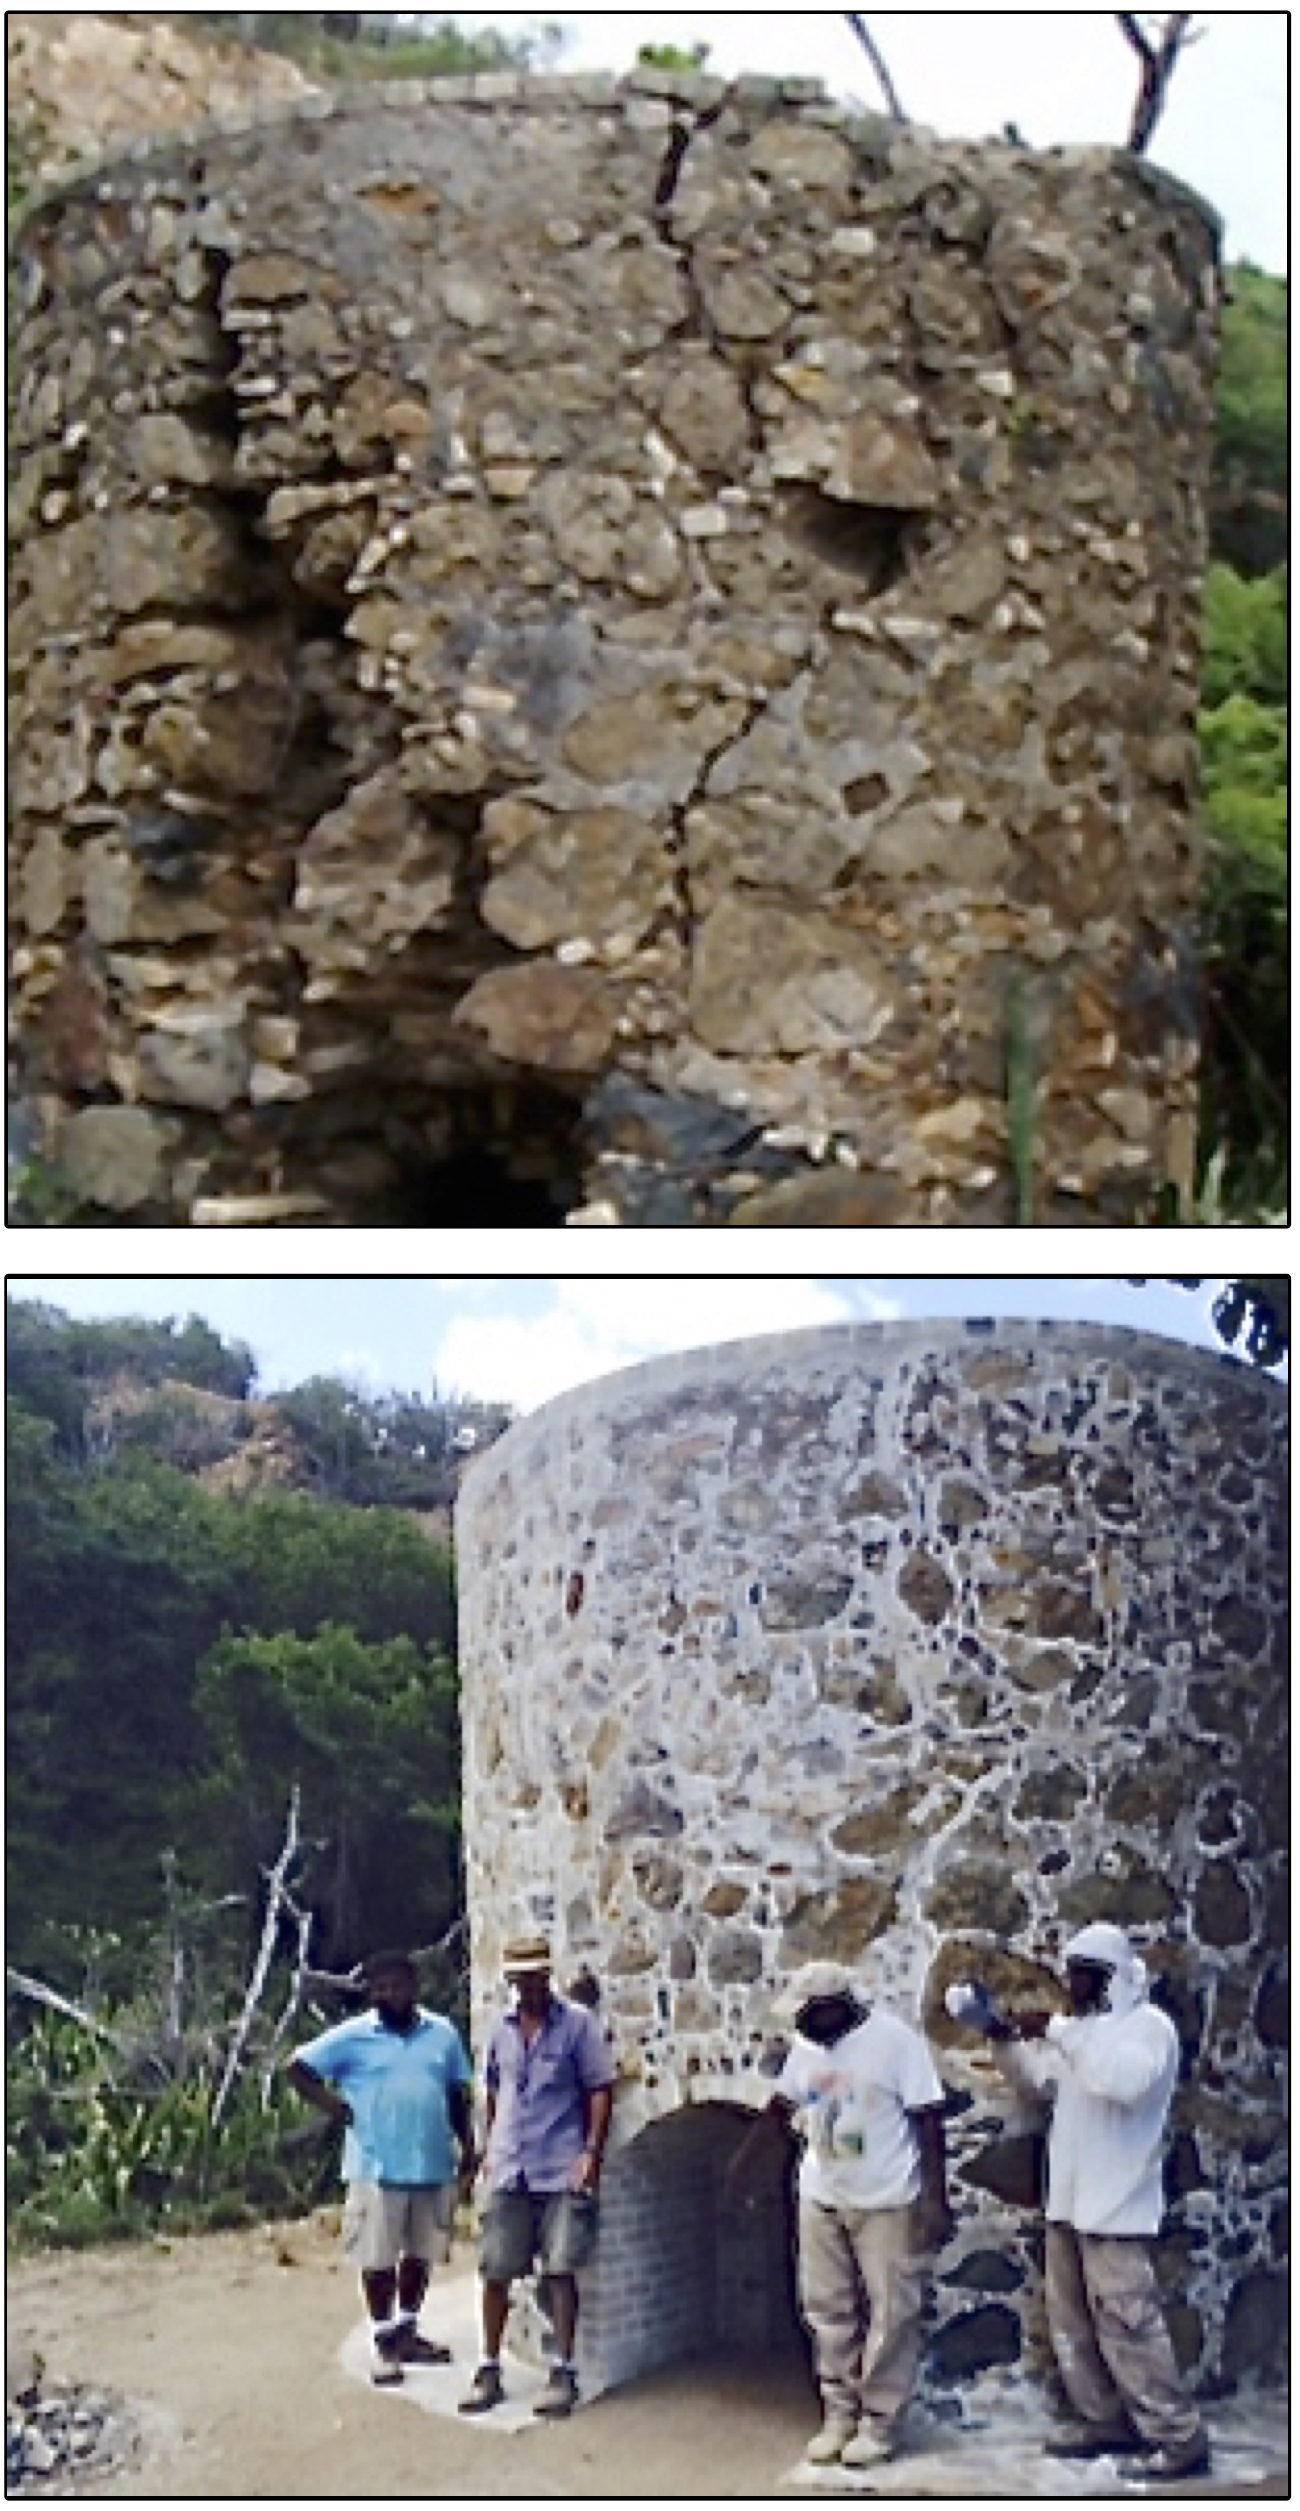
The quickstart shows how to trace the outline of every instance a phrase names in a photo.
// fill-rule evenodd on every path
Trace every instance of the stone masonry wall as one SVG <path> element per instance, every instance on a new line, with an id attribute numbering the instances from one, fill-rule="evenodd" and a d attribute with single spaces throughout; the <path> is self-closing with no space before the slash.
<path id="1" fill-rule="evenodd" d="M 24 1120 L 81 1207 L 143 1226 L 587 1217 L 647 1224 L 1125 1222 L 1190 1173 L 1194 1129 L 1197 611 L 1218 293 L 1213 216 L 1181 187 L 1124 153 L 961 144 L 838 110 L 808 83 L 642 77 L 627 81 L 479 79 L 320 98 L 286 116 L 147 148 L 38 198 L 16 239 L 13 1001 Z"/>
<path id="2" fill-rule="evenodd" d="M 1287 1882 L 1286 1391 L 1236 1364 L 1143 1335 L 1085 1325 L 843 1327 L 690 1352 L 569 1394 L 518 1425 L 469 1471 L 459 1507 L 466 1807 L 476 2039 L 498 1994 L 501 1944 L 521 1922 L 552 1929 L 559 1978 L 595 1971 L 620 2058 L 617 2130 L 637 2196 L 667 2127 L 700 2119 L 690 2169 L 727 2133 L 727 2112 L 765 2102 L 781 2048 L 772 2002 L 790 1970 L 822 1954 L 852 1960 L 868 1989 L 928 2029 L 950 2092 L 960 2236 L 942 2264 L 928 2375 L 943 2382 L 1043 2358 L 1037 2216 L 1026 2209 L 1028 2148 L 987 2058 L 942 2010 L 945 1985 L 972 1970 L 1022 2003 L 1060 2002 L 1060 1946 L 1086 1920 L 1112 1917 L 1134 1933 L 1185 2045 L 1169 2160 L 1170 2218 L 1160 2252 L 1179 2352 L 1204 2388 L 1276 2370 L 1284 2323 Z M 698 2241 L 717 2218 L 693 2199 Z"/>

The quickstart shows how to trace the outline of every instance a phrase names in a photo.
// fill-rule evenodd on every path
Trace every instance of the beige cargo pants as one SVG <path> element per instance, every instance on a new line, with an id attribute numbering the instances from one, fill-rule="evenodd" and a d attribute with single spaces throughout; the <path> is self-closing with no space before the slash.
<path id="1" fill-rule="evenodd" d="M 930 2259 L 916 2244 L 913 2207 L 872 2211 L 826 2207 L 803 2200 L 798 2214 L 799 2292 L 803 2313 L 814 2341 L 816 2373 L 826 2419 L 889 2433 L 911 2398 L 920 2358 L 922 2314 Z"/>
<path id="2" fill-rule="evenodd" d="M 1072 2405 L 1086 2423 L 1113 2427 L 1128 2419 L 1150 2445 L 1180 2451 L 1196 2442 L 1202 2430 L 1200 2414 L 1184 2389 L 1158 2293 L 1150 2242 L 1140 2237 L 1112 2237 L 1079 2233 L 1067 2225 L 1047 2224 L 1045 2288 L 1049 2330 L 1061 2376 Z"/>

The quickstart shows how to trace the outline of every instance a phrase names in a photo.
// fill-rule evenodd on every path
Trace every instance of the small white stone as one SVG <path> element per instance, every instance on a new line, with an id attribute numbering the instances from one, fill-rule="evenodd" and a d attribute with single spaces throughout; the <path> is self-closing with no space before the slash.
<path id="1" fill-rule="evenodd" d="M 719 502 L 686 508 L 678 518 L 680 530 L 685 538 L 695 541 L 725 536 L 728 528 L 728 514 Z"/>

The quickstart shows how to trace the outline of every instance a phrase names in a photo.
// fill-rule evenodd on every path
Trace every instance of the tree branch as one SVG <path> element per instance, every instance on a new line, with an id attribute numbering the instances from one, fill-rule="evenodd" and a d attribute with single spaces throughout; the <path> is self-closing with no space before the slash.
<path id="1" fill-rule="evenodd" d="M 1192 13 L 1171 13 L 1159 22 L 1159 33 L 1154 43 L 1139 15 L 1132 13 L 1117 13 L 1117 22 L 1127 42 L 1137 54 L 1141 63 L 1139 93 L 1134 109 L 1127 145 L 1135 153 L 1143 153 L 1160 117 L 1171 80 L 1192 23 Z"/>
<path id="2" fill-rule="evenodd" d="M 288 1893 L 288 1874 L 298 1850 L 299 1791 L 296 1782 L 291 1789 L 284 1842 L 268 1877 L 269 1890 L 260 1943 L 224 2069 L 212 2106 L 211 2123 L 214 2131 L 220 2120 L 240 2063 L 273 1956 L 281 1911 Z"/>
<path id="3" fill-rule="evenodd" d="M 114 2032 L 98 2021 L 86 2010 L 43 1983 L 7 1966 L 6 1977 L 9 1984 L 21 1994 L 67 2017 L 125 2057 L 131 2054 L 128 2045 Z"/>
<path id="4" fill-rule="evenodd" d="M 883 57 L 868 28 L 865 20 L 860 13 L 844 13 L 846 22 L 867 55 L 885 96 L 891 117 L 900 122 L 907 122 L 909 118 L 904 109 Z"/>

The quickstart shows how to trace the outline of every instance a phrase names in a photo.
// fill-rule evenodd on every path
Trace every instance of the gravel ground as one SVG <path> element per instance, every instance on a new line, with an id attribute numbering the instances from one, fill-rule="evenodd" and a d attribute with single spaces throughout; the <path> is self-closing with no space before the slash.
<path id="1" fill-rule="evenodd" d="M 846 2479 L 800 2467 L 802 2446 L 817 2420 L 806 2377 L 797 2361 L 714 2355 L 693 2359 L 593 2401 L 567 2424 L 538 2426 L 528 2410 L 541 2375 L 520 2365 L 510 2372 L 511 2414 L 470 2423 L 454 2407 L 474 2358 L 474 2291 L 470 2256 L 458 2251 L 426 2303 L 425 2327 L 454 2346 L 453 2370 L 415 2372 L 401 2391 L 370 2388 L 355 2285 L 327 2215 L 305 2223 L 193 2240 L 22 2259 L 9 2266 L 9 2349 L 43 2357 L 42 2395 L 84 2390 L 105 2401 L 129 2464 L 56 2471 L 20 2488 L 24 2499 L 57 2493 L 107 2499 L 788 2499 L 846 2490 Z M 905 2457 L 852 2490 L 908 2499 L 1287 2499 L 1285 2403 L 1254 2412 L 1239 2404 L 1214 2414 L 1216 2474 L 1176 2493 L 1126 2480 L 1115 2463 L 1078 2471 L 1043 2459 L 1044 2412 L 1022 2387 L 1008 2385 L 967 2432 L 917 2422 Z"/>

